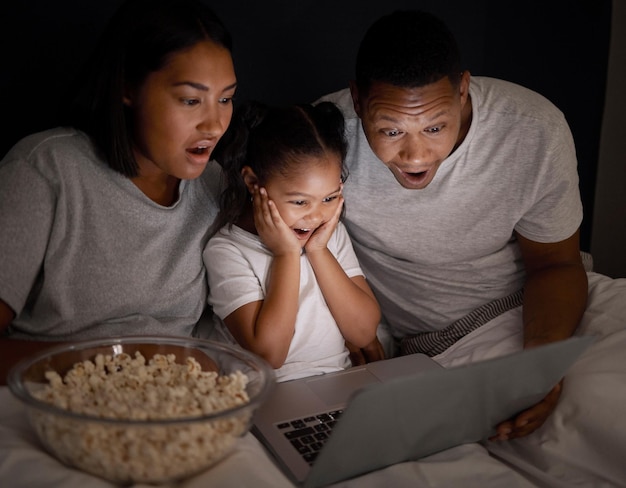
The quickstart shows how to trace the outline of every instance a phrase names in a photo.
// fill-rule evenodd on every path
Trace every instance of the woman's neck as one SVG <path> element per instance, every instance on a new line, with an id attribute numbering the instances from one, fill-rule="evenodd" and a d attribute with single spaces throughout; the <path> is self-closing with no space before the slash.
<path id="1" fill-rule="evenodd" d="M 151 200 L 160 205 L 168 207 L 174 204 L 177 200 L 179 196 L 179 187 L 180 179 L 168 175 L 166 176 L 140 176 L 131 178 L 131 181 Z"/>

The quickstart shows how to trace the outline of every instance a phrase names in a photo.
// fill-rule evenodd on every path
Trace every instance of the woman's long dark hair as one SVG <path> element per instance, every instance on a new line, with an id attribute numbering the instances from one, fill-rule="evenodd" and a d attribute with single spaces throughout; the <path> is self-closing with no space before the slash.
<path id="1" fill-rule="evenodd" d="M 112 17 L 99 41 L 87 67 L 76 81 L 75 91 L 68 110 L 64 115 L 64 123 L 86 132 L 112 168 L 129 177 L 137 176 L 138 168 L 132 149 L 132 113 L 122 102 L 127 88 L 138 88 L 144 81 L 147 75 L 162 68 L 172 54 L 191 47 L 199 42 L 210 40 L 232 52 L 231 36 L 215 13 L 200 0 L 127 0 Z"/>

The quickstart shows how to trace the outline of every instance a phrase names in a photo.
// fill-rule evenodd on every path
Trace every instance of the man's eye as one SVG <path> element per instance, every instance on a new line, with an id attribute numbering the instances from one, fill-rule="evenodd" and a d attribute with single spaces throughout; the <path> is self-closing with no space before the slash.
<path id="1" fill-rule="evenodd" d="M 436 126 L 426 129 L 427 134 L 428 133 L 435 134 L 441 132 L 442 128 L 442 126 Z"/>
<path id="2" fill-rule="evenodd" d="M 396 129 L 392 129 L 390 130 L 385 130 L 384 133 L 389 137 L 395 137 L 399 135 L 400 133 L 400 131 Z"/>

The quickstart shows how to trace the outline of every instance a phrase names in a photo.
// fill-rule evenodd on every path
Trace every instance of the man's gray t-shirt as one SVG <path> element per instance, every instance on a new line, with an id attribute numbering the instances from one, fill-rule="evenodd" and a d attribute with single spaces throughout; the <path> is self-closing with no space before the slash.
<path id="1" fill-rule="evenodd" d="M 71 129 L 55 129 L 27 137 L 18 143 L 0 163 L 0 297 L 18 313 L 9 330 L 9 335 L 16 338 L 59 340 L 135 334 L 190 335 L 206 304 L 207 284 L 202 254 L 217 208 L 216 198 L 221 174 L 216 164 L 211 163 L 200 178 L 180 182 L 178 199 L 170 208 L 158 205 L 143 194 L 129 179 L 113 170 L 95 153 L 93 145 L 85 134 Z"/>
<path id="2" fill-rule="evenodd" d="M 387 168 L 372 152 L 353 108 L 349 89 L 322 98 L 335 102 L 345 114 L 349 151 L 346 161 L 350 174 L 343 190 L 346 201 L 346 224 L 362 267 L 381 304 L 385 319 L 397 337 L 441 329 L 486 303 L 514 292 L 523 286 L 525 277 L 519 249 L 512 231 L 536 242 L 560 242 L 575 233 L 582 219 L 582 207 L 579 194 L 576 156 L 572 136 L 562 113 L 542 96 L 517 85 L 496 79 L 473 77 L 470 87 L 473 115 L 471 127 L 463 143 L 441 165 L 433 181 L 423 190 L 410 190 L 402 187 Z"/>

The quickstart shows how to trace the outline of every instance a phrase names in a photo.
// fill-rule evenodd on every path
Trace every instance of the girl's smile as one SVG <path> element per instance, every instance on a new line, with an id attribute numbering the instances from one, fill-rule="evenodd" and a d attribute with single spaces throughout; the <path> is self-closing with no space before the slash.
<path id="1" fill-rule="evenodd" d="M 339 198 L 341 194 L 341 164 L 337 155 L 330 155 L 321 159 L 310 157 L 311 161 L 301 166 L 307 170 L 292 169 L 285 174 L 279 173 L 270 177 L 265 186 L 268 196 L 274 203 L 283 220 L 291 229 L 304 246 L 316 229 L 331 219 L 335 213 L 340 202 Z"/>

